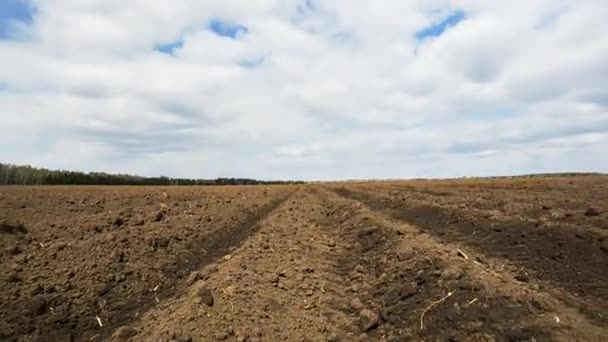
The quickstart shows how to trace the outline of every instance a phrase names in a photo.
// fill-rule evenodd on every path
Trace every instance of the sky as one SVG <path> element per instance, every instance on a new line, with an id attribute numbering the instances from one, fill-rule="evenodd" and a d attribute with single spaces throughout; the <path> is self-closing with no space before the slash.
<path id="1" fill-rule="evenodd" d="M 235 177 L 312 180 L 481 176 L 570 171 L 608 172 L 608 0 L 524 0 L 502 1 L 470 0 L 326 0 L 129 0 L 0 0 L 0 161 L 48 168 L 196 178 Z"/>

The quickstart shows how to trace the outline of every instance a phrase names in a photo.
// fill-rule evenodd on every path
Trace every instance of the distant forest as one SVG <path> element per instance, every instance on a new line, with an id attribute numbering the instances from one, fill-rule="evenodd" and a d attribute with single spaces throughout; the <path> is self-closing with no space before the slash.
<path id="1" fill-rule="evenodd" d="M 248 185 L 297 184 L 302 184 L 305 182 L 297 181 L 264 181 L 252 179 L 234 178 L 200 179 L 172 178 L 162 176 L 160 177 L 144 177 L 121 174 L 112 174 L 92 172 L 86 173 L 73 171 L 51 170 L 40 168 L 36 168 L 29 166 L 22 166 L 0 163 L 0 185 Z"/>

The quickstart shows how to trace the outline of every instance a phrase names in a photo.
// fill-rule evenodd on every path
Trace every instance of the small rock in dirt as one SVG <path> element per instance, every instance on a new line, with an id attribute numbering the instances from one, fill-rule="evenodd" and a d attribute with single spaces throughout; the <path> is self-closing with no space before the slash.
<path id="1" fill-rule="evenodd" d="M 329 240 L 328 243 L 328 247 L 335 247 L 336 245 L 336 241 L 332 239 L 333 240 Z"/>
<path id="2" fill-rule="evenodd" d="M 362 331 L 367 332 L 372 330 L 378 327 L 379 325 L 379 315 L 374 312 L 368 309 L 365 309 L 361 311 L 359 315 L 360 319 L 360 324 L 359 326 Z"/>
<path id="3" fill-rule="evenodd" d="M 228 254 L 224 256 L 223 259 L 225 261 L 231 260 L 232 256 L 229 254 Z"/>
<path id="4" fill-rule="evenodd" d="M 585 212 L 585 216 L 591 217 L 595 216 L 599 216 L 600 214 L 600 210 L 594 207 L 589 207 Z"/>
<path id="5" fill-rule="evenodd" d="M 112 340 L 117 341 L 123 341 L 128 340 L 138 334 L 138 330 L 132 327 L 126 326 L 122 326 L 112 334 Z"/>
<path id="6" fill-rule="evenodd" d="M 312 290 L 307 290 L 305 293 L 305 295 L 309 297 L 313 295 L 314 294 Z"/>
<path id="7" fill-rule="evenodd" d="M 145 222 L 144 219 L 139 219 L 134 222 L 134 226 L 140 226 L 144 225 Z"/>
<path id="8" fill-rule="evenodd" d="M 204 304 L 210 307 L 214 305 L 214 298 L 210 289 L 206 288 L 201 288 L 198 292 L 197 294 Z"/>

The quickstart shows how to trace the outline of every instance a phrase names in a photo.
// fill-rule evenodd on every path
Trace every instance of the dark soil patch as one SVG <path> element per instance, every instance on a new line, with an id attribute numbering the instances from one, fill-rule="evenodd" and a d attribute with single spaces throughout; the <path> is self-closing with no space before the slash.
<path id="1" fill-rule="evenodd" d="M 608 255 L 601 250 L 602 238 L 590 231 L 561 228 L 559 226 L 545 227 L 534 222 L 520 220 L 498 221 L 481 216 L 466 215 L 456 210 L 437 206 L 404 204 L 398 199 L 379 198 L 364 192 L 344 189 L 339 189 L 335 191 L 342 196 L 363 202 L 372 209 L 385 212 L 392 217 L 414 225 L 427 232 L 443 240 L 451 242 L 459 242 L 476 250 L 487 256 L 503 258 L 525 269 L 525 283 L 532 278 L 537 279 L 539 283 L 563 288 L 578 297 L 585 298 L 588 304 L 580 308 L 591 320 L 608 325 L 608 316 L 601 314 L 608 310 L 608 263 Z"/>
<path id="2" fill-rule="evenodd" d="M 398 249 L 405 242 L 389 228 L 378 226 L 365 221 L 351 222 L 341 227 L 343 237 L 353 248 L 338 259 L 338 272 L 351 282 L 354 288 L 369 288 L 364 292 L 352 291 L 358 303 L 368 308 L 363 311 L 377 312 L 381 316 L 377 326 L 369 327 L 367 318 L 361 318 L 359 327 L 350 327 L 353 333 L 366 332 L 372 340 L 383 338 L 394 341 L 423 340 L 468 340 L 476 338 L 482 340 L 488 336 L 498 340 L 547 340 L 551 332 L 541 327 L 528 324 L 526 316 L 541 314 L 544 309 L 531 307 L 528 302 L 519 302 L 513 298 L 498 296 L 486 290 L 485 286 L 469 278 L 467 274 L 454 268 L 422 246 L 411 246 L 413 251 L 406 253 Z M 452 291 L 451 296 L 426 314 L 421 328 L 420 318 L 425 308 Z M 353 315 L 359 315 L 359 304 L 353 304 L 348 311 Z"/>

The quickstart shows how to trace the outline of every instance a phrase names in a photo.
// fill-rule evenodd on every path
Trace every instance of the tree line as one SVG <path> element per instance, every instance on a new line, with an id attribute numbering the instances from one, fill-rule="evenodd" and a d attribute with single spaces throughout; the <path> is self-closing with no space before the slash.
<path id="1" fill-rule="evenodd" d="M 111 174 L 95 172 L 84 173 L 84 172 L 56 170 L 51 170 L 29 166 L 23 166 L 0 163 L 0 185 L 261 185 L 284 184 L 302 184 L 305 182 L 297 181 L 265 181 L 243 178 L 192 179 L 184 178 L 172 178 L 163 176 L 157 177 L 145 177 L 123 174 Z"/>

